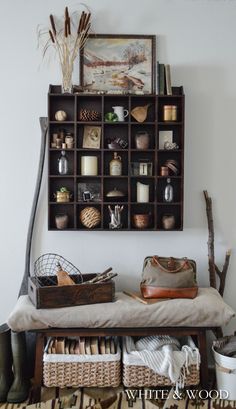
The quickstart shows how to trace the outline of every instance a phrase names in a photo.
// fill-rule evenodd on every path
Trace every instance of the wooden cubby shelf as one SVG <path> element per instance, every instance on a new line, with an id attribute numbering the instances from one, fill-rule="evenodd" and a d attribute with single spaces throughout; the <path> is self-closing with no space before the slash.
<path id="1" fill-rule="evenodd" d="M 182 86 L 174 88 L 174 95 L 121 95 L 76 93 L 72 94 L 61 94 L 59 86 L 50 85 L 48 99 L 49 136 L 48 141 L 48 230 L 58 230 L 55 219 L 60 215 L 67 215 L 68 219 L 67 227 L 61 230 L 83 231 L 183 231 L 184 173 L 184 127 L 185 99 Z M 100 222 L 93 228 L 89 229 L 82 224 L 80 215 L 82 210 L 87 207 L 95 207 L 100 214 Z M 84 134 L 90 130 L 84 127 L 99 127 L 100 141 L 100 146 L 84 147 Z M 105 120 L 105 115 L 113 110 L 113 106 L 121 106 L 129 112 L 124 121 L 109 122 Z M 123 207 L 121 217 L 122 227 L 118 229 L 110 229 L 110 205 L 113 210 L 116 204 Z M 88 176 L 82 171 L 84 156 L 92 156 L 97 164 L 97 174 Z M 110 175 L 110 163 L 114 156 L 115 151 L 122 160 L 122 174 L 117 176 Z M 146 120 L 140 124 L 131 114 L 133 108 L 149 105 Z M 165 104 L 175 106 L 177 110 L 177 117 L 175 121 L 164 121 L 164 108 Z M 138 183 L 148 185 L 149 195 L 148 202 L 140 202 L 138 197 L 137 190 Z M 149 148 L 141 150 L 136 142 L 136 135 L 146 131 L 149 138 Z M 68 172 L 64 175 L 59 174 L 58 162 L 63 149 L 68 161 Z M 149 215 L 149 224 L 143 228 L 137 228 L 134 219 L 134 215 Z M 169 167 L 169 175 L 161 176 L 161 169 L 171 159 L 178 168 L 177 176 Z M 69 191 L 70 198 L 68 202 L 57 202 L 56 193 L 63 187 Z M 164 193 L 168 177 L 173 188 L 173 201 L 165 202 Z M 168 138 L 172 137 L 172 142 L 179 146 L 175 149 L 164 149 L 161 140 L 164 136 Z M 175 219 L 174 228 L 164 229 L 163 218 L 168 215 Z M 65 137 L 74 139 L 72 147 L 63 140 L 64 146 L 56 143 L 57 134 L 59 139 Z M 65 121 L 57 121 L 55 116 L 57 111 L 64 111 L 66 115 Z M 117 149 L 109 149 L 111 142 L 118 138 L 121 142 L 121 146 Z M 87 122 L 80 112 L 87 113 L 92 111 L 95 116 L 94 122 L 90 117 Z M 106 195 L 115 189 L 124 195 L 114 198 Z M 86 196 L 84 192 L 92 194 Z"/>

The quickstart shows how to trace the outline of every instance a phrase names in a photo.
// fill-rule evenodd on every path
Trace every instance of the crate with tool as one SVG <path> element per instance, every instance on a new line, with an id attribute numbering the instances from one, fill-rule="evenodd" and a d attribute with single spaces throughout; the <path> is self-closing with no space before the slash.
<path id="1" fill-rule="evenodd" d="M 113 279 L 117 274 L 112 271 L 112 268 L 109 268 L 102 273 L 82 274 L 79 269 L 60 255 L 49 253 L 41 256 L 37 259 L 34 265 L 34 275 L 30 276 L 28 280 L 29 297 L 37 309 L 46 308 L 56 308 L 90 304 L 110 302 L 114 301 L 115 291 L 115 283 Z"/>

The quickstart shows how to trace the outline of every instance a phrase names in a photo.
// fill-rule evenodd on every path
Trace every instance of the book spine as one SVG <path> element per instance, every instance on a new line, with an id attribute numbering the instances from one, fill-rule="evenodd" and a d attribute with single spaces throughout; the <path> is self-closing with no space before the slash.
<path id="1" fill-rule="evenodd" d="M 159 64 L 159 95 L 164 95 L 165 93 L 165 68 L 164 64 Z"/>
<path id="2" fill-rule="evenodd" d="M 158 95 L 160 91 L 159 88 L 159 70 L 160 66 L 159 61 L 157 61 L 156 68 L 156 94 Z"/>
<path id="3" fill-rule="evenodd" d="M 166 91 L 167 95 L 172 95 L 171 81 L 170 66 L 171 65 L 167 64 L 165 65 L 165 69 L 166 85 Z"/>

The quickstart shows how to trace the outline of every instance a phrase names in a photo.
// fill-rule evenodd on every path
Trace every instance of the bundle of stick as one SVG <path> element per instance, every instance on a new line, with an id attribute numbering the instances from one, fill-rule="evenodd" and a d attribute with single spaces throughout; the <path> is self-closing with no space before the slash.
<path id="1" fill-rule="evenodd" d="M 110 280 L 119 274 L 112 272 L 112 268 L 110 267 L 102 273 L 97 274 L 96 277 L 95 277 L 92 279 L 83 283 L 84 284 L 100 283 L 105 282 Z"/>
<path id="2" fill-rule="evenodd" d="M 112 272 L 112 268 L 111 267 L 109 268 L 103 272 L 98 274 L 92 279 L 88 281 L 83 282 L 82 284 L 89 284 L 107 282 L 119 274 Z M 57 276 L 57 285 L 60 286 L 70 285 L 74 285 L 76 284 L 67 272 L 63 270 L 60 264 L 58 262 L 57 267 L 58 270 L 56 274 Z"/>

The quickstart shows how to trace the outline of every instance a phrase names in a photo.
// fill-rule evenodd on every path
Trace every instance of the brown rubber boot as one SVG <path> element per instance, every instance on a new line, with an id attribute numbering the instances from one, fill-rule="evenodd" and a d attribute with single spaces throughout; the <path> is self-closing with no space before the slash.
<path id="1" fill-rule="evenodd" d="M 19 403 L 23 402 L 28 398 L 29 392 L 30 383 L 27 376 L 28 370 L 28 366 L 26 346 L 26 342 L 25 333 L 23 332 L 19 333 L 13 332 L 11 334 L 11 345 L 12 349 L 13 363 L 14 381 L 8 393 L 7 398 L 7 403 Z"/>
<path id="2" fill-rule="evenodd" d="M 7 395 L 10 388 L 14 379 L 12 369 L 12 364 L 11 341 L 11 332 L 8 326 L 5 324 L 0 327 L 0 402 L 7 402 Z"/>

